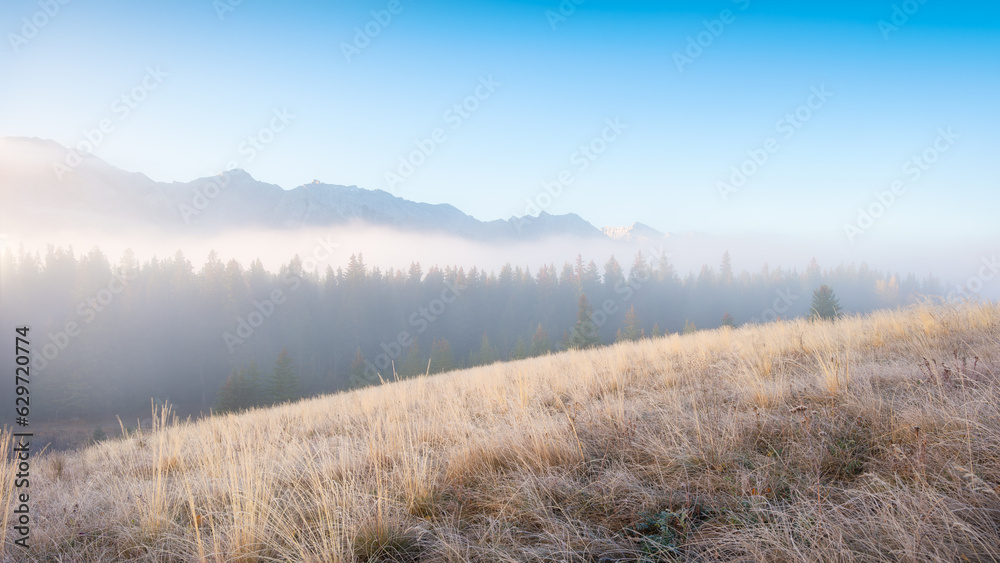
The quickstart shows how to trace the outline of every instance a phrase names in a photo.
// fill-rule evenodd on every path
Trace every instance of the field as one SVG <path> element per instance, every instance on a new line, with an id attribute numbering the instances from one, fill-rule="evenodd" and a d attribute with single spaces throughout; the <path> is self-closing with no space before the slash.
<path id="1" fill-rule="evenodd" d="M 407 380 L 272 408 L 181 423 L 159 411 L 155 427 L 75 452 L 47 453 L 32 465 L 32 549 L 27 552 L 11 544 L 13 462 L 4 460 L 0 493 L 4 511 L 4 561 L 104 562 L 109 561 L 594 561 L 1000 561 L 1000 305 L 916 307 L 829 322 L 788 321 L 631 342 Z"/>

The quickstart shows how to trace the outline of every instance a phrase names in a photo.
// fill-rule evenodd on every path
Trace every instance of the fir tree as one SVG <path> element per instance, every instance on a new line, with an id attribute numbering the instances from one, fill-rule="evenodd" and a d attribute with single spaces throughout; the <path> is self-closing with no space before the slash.
<path id="1" fill-rule="evenodd" d="M 528 354 L 533 357 L 547 354 L 551 349 L 548 333 L 543 329 L 541 324 L 538 325 L 532 338 Z"/>
<path id="2" fill-rule="evenodd" d="M 689 320 L 686 320 L 683 330 L 683 334 L 691 334 L 697 332 L 697 329 L 694 323 Z"/>
<path id="3" fill-rule="evenodd" d="M 240 404 L 240 396 L 244 391 L 240 388 L 244 387 L 244 377 L 243 373 L 235 368 L 233 368 L 232 372 L 222 385 L 218 393 L 216 401 L 216 411 L 221 413 L 225 412 L 236 411 L 242 408 Z"/>
<path id="4" fill-rule="evenodd" d="M 654 324 L 653 328 L 651 332 L 651 337 L 656 338 L 664 336 L 664 331 L 659 327 L 658 323 L 654 323 Z"/>
<path id="5" fill-rule="evenodd" d="M 528 354 L 528 349 L 523 337 L 524 336 L 519 335 L 517 339 L 514 347 L 510 355 L 510 360 L 517 360 L 526 358 Z"/>
<path id="6" fill-rule="evenodd" d="M 576 349 L 582 349 L 594 347 L 600 344 L 600 337 L 598 332 L 598 328 L 593 321 L 593 310 L 586 295 L 582 293 L 578 303 L 578 310 L 577 321 L 569 340 L 569 347 Z"/>
<path id="7" fill-rule="evenodd" d="M 405 377 L 413 377 L 426 374 L 427 368 L 427 363 L 423 357 L 418 341 L 414 339 L 408 351 L 404 360 L 399 368 L 399 375 Z"/>
<path id="8" fill-rule="evenodd" d="M 298 377 L 292 365 L 292 361 L 286 349 L 283 349 L 276 361 L 274 370 L 269 383 L 269 399 L 271 403 L 282 403 L 292 401 L 299 398 L 299 386 Z"/>
<path id="9" fill-rule="evenodd" d="M 641 339 L 644 335 L 643 331 L 640 326 L 640 322 L 635 312 L 634 303 L 627 312 L 624 321 L 624 325 L 617 333 L 616 341 L 633 341 Z"/>
<path id="10" fill-rule="evenodd" d="M 830 286 L 823 285 L 814 291 L 809 318 L 812 319 L 835 319 L 840 317 L 842 309 Z"/>
<path id="11" fill-rule="evenodd" d="M 251 408 L 262 405 L 264 401 L 263 394 L 261 388 L 261 375 L 258 367 L 255 361 L 251 361 L 249 365 L 245 370 L 241 368 L 243 379 L 242 393 L 240 394 L 241 408 Z"/>
<path id="12" fill-rule="evenodd" d="M 450 344 L 446 339 L 442 338 L 433 344 L 431 355 L 431 373 L 437 373 L 451 371 L 456 368 Z"/>
<path id="13" fill-rule="evenodd" d="M 364 358 L 360 346 L 356 350 L 355 356 L 350 366 L 350 383 L 352 387 L 360 387 L 375 382 L 366 380 Z"/>
<path id="14" fill-rule="evenodd" d="M 473 365 L 482 365 L 491 364 L 498 360 L 498 355 L 496 351 L 490 343 L 487 333 L 484 332 L 481 342 L 480 348 L 478 352 L 473 354 Z"/>
<path id="15" fill-rule="evenodd" d="M 722 318 L 721 326 L 735 327 L 735 323 L 731 315 L 727 311 Z"/>

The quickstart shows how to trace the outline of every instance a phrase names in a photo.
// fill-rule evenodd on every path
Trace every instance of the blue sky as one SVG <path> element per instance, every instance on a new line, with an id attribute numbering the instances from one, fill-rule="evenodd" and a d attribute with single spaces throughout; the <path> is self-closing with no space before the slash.
<path id="1" fill-rule="evenodd" d="M 1000 193 L 994 164 L 1000 151 L 1000 4 L 936 0 L 801 3 L 758 0 L 694 2 L 447 2 L 400 0 L 398 13 L 348 59 L 343 48 L 392 3 L 381 0 L 324 3 L 245 0 L 218 16 L 226 0 L 181 0 L 167 3 L 72 0 L 44 19 L 38 1 L 10 0 L 0 5 L 0 81 L 0 135 L 43 137 L 71 146 L 106 118 L 115 125 L 93 152 L 115 165 L 163 181 L 183 181 L 214 174 L 235 162 L 257 178 L 289 188 L 314 180 L 384 189 L 411 200 L 450 203 L 480 219 L 505 218 L 542 208 L 551 213 L 576 212 L 596 225 L 624 225 L 637 220 L 665 231 L 760 232 L 807 234 L 844 240 L 844 224 L 857 222 L 858 208 L 875 202 L 873 192 L 904 180 L 907 189 L 865 235 L 866 240 L 902 240 L 927 235 L 998 240 Z M 771 138 L 778 146 L 737 191 L 723 199 L 718 186 Z M 903 172 L 906 160 L 932 147 L 942 127 L 958 137 L 916 181 Z M 814 87 L 832 93 L 788 138 L 779 128 L 783 117 L 809 103 Z M 114 103 L 142 83 L 150 67 L 165 75 L 123 119 Z M 439 141 L 401 183 L 386 176 L 437 130 Z M 451 107 L 476 94 L 479 83 L 492 79 L 493 88 L 459 121 Z M 578 150 L 604 134 L 603 152 L 581 169 Z M 543 185 L 568 171 L 572 179 L 554 199 L 542 196 Z M 282 110 L 295 117 L 281 131 L 261 133 Z M 701 33 L 702 47 L 678 69 L 677 59 Z M 626 128 L 607 142 L 606 122 L 617 120 Z M 22 18 L 46 22 L 28 39 Z M 269 141 L 252 154 L 245 143 L 252 134 Z M 897 27 L 885 32 L 878 21 L 891 22 L 895 9 Z"/>

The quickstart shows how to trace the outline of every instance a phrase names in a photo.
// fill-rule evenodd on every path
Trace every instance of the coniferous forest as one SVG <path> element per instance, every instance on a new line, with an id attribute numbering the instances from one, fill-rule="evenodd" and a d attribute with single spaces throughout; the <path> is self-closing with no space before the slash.
<path id="1" fill-rule="evenodd" d="M 696 330 L 810 315 L 814 290 L 826 284 L 846 314 L 908 304 L 924 296 L 941 296 L 945 289 L 939 280 L 877 271 L 862 263 L 823 268 L 813 260 L 804 271 L 768 269 L 734 272 L 728 254 L 697 272 L 679 273 L 665 258 L 637 255 L 599 265 L 582 257 L 560 266 L 551 264 L 535 271 L 509 264 L 497 271 L 411 264 L 407 269 L 369 267 L 361 255 L 353 255 L 346 266 L 318 273 L 303 271 L 301 259 L 293 257 L 276 272 L 267 271 L 258 259 L 249 264 L 221 260 L 214 252 L 198 266 L 180 252 L 169 258 L 139 262 L 129 250 L 116 261 L 95 248 L 79 256 L 72 249 L 50 248 L 44 255 L 7 250 L 2 257 L 2 288 L 8 325 L 29 322 L 39 339 L 34 365 L 38 416 L 56 419 L 148 412 L 150 400 L 169 401 L 185 414 L 268 404 L 406 377 L 544 354 L 551 351 Z"/>

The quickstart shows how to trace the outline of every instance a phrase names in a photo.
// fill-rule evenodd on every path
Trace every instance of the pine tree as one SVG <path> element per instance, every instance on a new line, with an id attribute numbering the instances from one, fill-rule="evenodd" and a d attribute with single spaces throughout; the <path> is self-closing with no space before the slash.
<path id="1" fill-rule="evenodd" d="M 840 317 L 842 309 L 830 286 L 823 285 L 814 292 L 809 317 L 811 319 L 835 319 Z"/>
<path id="2" fill-rule="evenodd" d="M 442 338 L 433 344 L 431 355 L 431 373 L 437 373 L 451 371 L 456 368 L 450 344 L 446 339 Z"/>
<path id="3" fill-rule="evenodd" d="M 640 326 L 640 322 L 635 312 L 634 303 L 626 314 L 624 321 L 624 325 L 617 333 L 616 341 L 633 341 L 641 339 L 644 335 Z"/>
<path id="4" fill-rule="evenodd" d="M 472 363 L 475 365 L 485 365 L 494 363 L 498 359 L 498 355 L 496 351 L 490 343 L 487 333 L 484 332 L 479 351 L 473 354 Z"/>
<path id="5" fill-rule="evenodd" d="M 686 320 L 683 330 L 683 334 L 691 334 L 697 332 L 697 329 L 694 323 L 693 324 L 690 320 Z"/>
<path id="6" fill-rule="evenodd" d="M 215 410 L 220 413 L 240 410 L 242 408 L 240 404 L 240 396 L 243 392 L 242 388 L 244 385 L 244 377 L 243 373 L 235 368 L 233 368 L 232 372 L 221 386 L 216 399 L 216 405 Z"/>
<path id="7" fill-rule="evenodd" d="M 594 347 L 600 344 L 600 337 L 598 332 L 598 328 L 593 321 L 593 310 L 587 298 L 586 294 L 581 294 L 578 305 L 578 314 L 577 321 L 569 340 L 569 347 L 576 349 L 582 349 Z"/>
<path id="8" fill-rule="evenodd" d="M 651 337 L 656 338 L 664 336 L 664 331 L 659 327 L 658 323 L 654 323 L 654 324 L 653 328 L 651 332 Z"/>
<path id="9" fill-rule="evenodd" d="M 276 361 L 274 370 L 269 382 L 269 399 L 271 403 L 282 403 L 292 401 L 299 398 L 299 386 L 298 377 L 292 365 L 292 361 L 286 349 L 283 349 Z"/>
<path id="10" fill-rule="evenodd" d="M 398 369 L 399 375 L 403 377 L 413 377 L 426 374 L 427 368 L 427 363 L 422 354 L 418 341 L 414 339 L 408 351 L 404 360 Z"/>
<path id="11" fill-rule="evenodd" d="M 541 324 L 538 324 L 537 328 L 532 338 L 528 353 L 531 357 L 540 356 L 548 353 L 551 349 L 548 333 L 543 329 Z"/>
<path id="12" fill-rule="evenodd" d="M 523 337 L 524 336 L 519 335 L 517 339 L 514 347 L 510 355 L 510 360 L 517 360 L 526 358 L 528 354 L 528 349 Z"/>
<path id="13" fill-rule="evenodd" d="M 722 318 L 721 326 L 735 327 L 735 323 L 731 315 L 727 311 Z"/>
<path id="14" fill-rule="evenodd" d="M 249 365 L 243 373 L 244 388 L 245 392 L 243 395 L 244 399 L 244 408 L 250 408 L 262 405 L 264 401 L 263 394 L 261 388 L 261 375 L 258 367 L 255 361 L 251 361 Z"/>
<path id="15" fill-rule="evenodd" d="M 377 382 L 368 380 L 365 374 L 365 370 L 366 366 L 364 362 L 364 358 L 360 346 L 356 348 L 356 352 L 349 369 L 350 376 L 350 387 L 362 387 Z"/>

